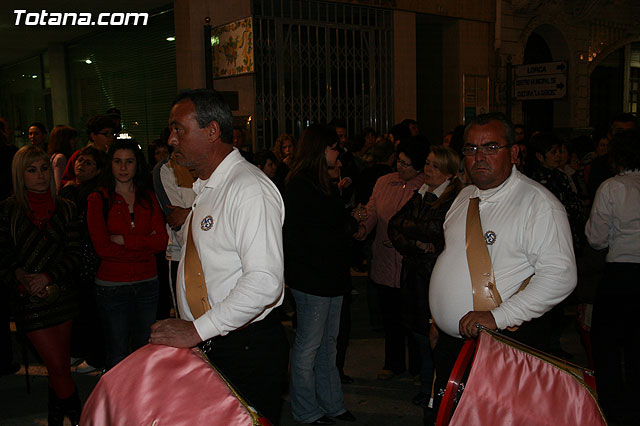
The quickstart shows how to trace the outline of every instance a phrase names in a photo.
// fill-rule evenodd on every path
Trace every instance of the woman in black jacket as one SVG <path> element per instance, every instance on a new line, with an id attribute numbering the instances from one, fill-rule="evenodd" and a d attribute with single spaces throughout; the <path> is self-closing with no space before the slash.
<path id="1" fill-rule="evenodd" d="M 334 418 L 351 421 L 356 419 L 344 406 L 340 378 L 336 363 L 336 342 L 339 326 L 341 305 L 349 284 L 350 246 L 351 235 L 357 230 L 357 223 L 347 213 L 332 180 L 339 178 L 338 137 L 335 130 L 323 125 L 312 125 L 304 133 L 296 152 L 293 165 L 286 182 L 284 200 L 287 213 L 283 229 L 284 239 L 285 279 L 296 300 L 297 322 L 296 338 L 291 357 L 291 403 L 294 418 L 296 422 L 322 425 L 335 423 Z"/>
<path id="2" fill-rule="evenodd" d="M 433 364 L 429 342 L 430 314 L 428 298 L 430 277 L 437 258 L 444 248 L 444 235 L 443 226 L 446 214 L 457 195 L 462 188 L 460 181 L 455 177 L 460 163 L 459 157 L 451 148 L 441 145 L 433 145 L 425 163 L 424 174 L 425 183 L 389 222 L 388 235 L 394 246 L 403 256 L 401 276 L 401 291 L 403 307 L 403 323 L 412 334 L 420 349 L 422 363 L 420 375 L 421 381 L 421 390 L 412 401 L 417 405 L 426 405 L 429 401 L 433 378 Z"/>
<path id="3" fill-rule="evenodd" d="M 11 296 L 11 306 L 19 326 L 36 349 L 48 370 L 49 382 L 49 409 L 48 424 L 61 426 L 66 414 L 74 425 L 79 422 L 81 406 L 76 387 L 70 373 L 70 339 L 72 320 L 78 312 L 77 293 L 72 271 L 78 266 L 80 257 L 80 242 L 79 227 L 74 206 L 66 200 L 57 197 L 52 168 L 47 154 L 36 145 L 22 147 L 14 156 L 12 167 L 14 195 L 0 204 L 0 281 Z"/>

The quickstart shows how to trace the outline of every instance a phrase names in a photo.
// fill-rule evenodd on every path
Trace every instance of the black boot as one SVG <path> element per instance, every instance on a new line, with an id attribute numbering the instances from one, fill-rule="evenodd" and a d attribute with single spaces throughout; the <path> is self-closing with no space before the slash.
<path id="1" fill-rule="evenodd" d="M 48 407 L 48 426 L 62 426 L 64 421 L 64 411 L 61 402 L 52 388 L 49 388 Z"/>
<path id="2" fill-rule="evenodd" d="M 80 399 L 78 393 L 77 388 L 70 397 L 61 400 L 63 412 L 70 420 L 73 426 L 78 426 L 81 415 L 82 407 Z"/>

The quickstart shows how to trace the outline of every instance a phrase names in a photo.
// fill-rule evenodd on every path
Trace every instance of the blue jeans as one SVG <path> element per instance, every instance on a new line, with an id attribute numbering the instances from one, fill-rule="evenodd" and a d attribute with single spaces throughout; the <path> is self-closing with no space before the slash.
<path id="1" fill-rule="evenodd" d="M 343 297 L 328 297 L 316 296 L 291 289 L 296 302 L 297 316 L 297 325 L 296 336 L 291 357 L 291 389 L 290 396 L 293 416 L 295 421 L 305 423 L 313 422 L 324 415 L 335 416 L 345 412 L 340 376 L 336 364 L 336 341 L 339 329 L 340 314 Z"/>
<path id="2" fill-rule="evenodd" d="M 145 282 L 119 286 L 96 286 L 96 298 L 100 319 L 103 327 L 105 338 L 105 364 L 107 370 L 113 367 L 132 352 L 148 343 L 151 325 L 155 322 L 158 302 L 158 280 L 154 279 Z"/>

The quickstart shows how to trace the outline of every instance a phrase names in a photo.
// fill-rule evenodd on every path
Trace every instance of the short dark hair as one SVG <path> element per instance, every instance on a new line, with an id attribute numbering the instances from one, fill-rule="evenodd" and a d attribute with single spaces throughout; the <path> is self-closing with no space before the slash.
<path id="1" fill-rule="evenodd" d="M 389 133 L 393 135 L 394 142 L 397 141 L 403 141 L 408 140 L 411 135 L 409 127 L 403 124 L 395 124 L 389 131 Z"/>
<path id="2" fill-rule="evenodd" d="M 515 143 L 515 129 L 513 124 L 503 113 L 499 112 L 494 112 L 475 116 L 477 117 L 472 118 L 465 128 L 464 135 L 464 140 L 466 141 L 469 130 L 474 126 L 482 126 L 488 124 L 492 121 L 496 121 L 501 122 L 505 130 L 505 138 L 509 146 L 514 145 Z"/>
<path id="3" fill-rule="evenodd" d="M 395 147 L 393 142 L 386 138 L 385 138 L 372 145 L 368 152 L 372 158 L 372 162 L 379 163 L 388 161 L 390 156 L 394 153 Z"/>
<path id="4" fill-rule="evenodd" d="M 636 129 L 631 129 L 614 135 L 609 145 L 609 159 L 615 171 L 618 172 L 626 170 L 640 170 L 640 130 Z"/>
<path id="5" fill-rule="evenodd" d="M 413 168 L 420 171 L 424 169 L 426 159 L 429 153 L 430 147 L 428 139 L 422 135 L 417 135 L 409 138 L 408 140 L 400 142 L 397 148 L 397 153 L 404 153 L 410 160 Z"/>
<path id="6" fill-rule="evenodd" d="M 114 117 L 121 118 L 121 113 L 119 109 L 115 107 L 112 107 L 106 111 L 106 115 Z"/>
<path id="7" fill-rule="evenodd" d="M 90 118 L 87 122 L 87 135 L 91 141 L 91 133 L 97 134 L 102 130 L 106 128 L 110 128 L 115 130 L 115 124 L 111 118 L 107 116 L 103 115 L 95 115 Z"/>
<path id="8" fill-rule="evenodd" d="M 559 146 L 563 144 L 560 139 L 551 133 L 538 133 L 531 137 L 528 146 L 533 153 L 538 153 L 544 156 L 548 152 L 555 146 Z"/>
<path id="9" fill-rule="evenodd" d="M 252 163 L 258 167 L 262 169 L 266 164 L 267 160 L 271 160 L 275 164 L 277 164 L 277 160 L 275 155 L 272 151 L 268 150 L 263 150 L 258 152 L 253 156 Z"/>
<path id="10" fill-rule="evenodd" d="M 174 100 L 173 105 L 186 100 L 190 101 L 194 104 L 196 115 L 196 120 L 201 129 L 205 127 L 211 122 L 215 121 L 220 125 L 221 139 L 224 143 L 231 144 L 233 140 L 233 117 L 231 109 L 220 93 L 212 89 L 193 89 L 180 92 Z"/>
<path id="11" fill-rule="evenodd" d="M 78 154 L 76 158 L 83 156 L 89 156 L 93 157 L 94 161 L 95 161 L 97 170 L 99 170 L 100 174 L 103 174 L 106 169 L 108 158 L 106 153 L 96 148 L 92 145 L 88 145 L 81 149 Z"/>
<path id="12" fill-rule="evenodd" d="M 27 131 L 30 127 L 37 127 L 40 131 L 41 133 L 46 134 L 47 134 L 47 130 L 45 125 L 43 123 L 39 122 L 34 122 L 28 125 Z"/>
<path id="13" fill-rule="evenodd" d="M 633 123 L 635 128 L 639 127 L 638 119 L 633 114 L 629 113 L 618 113 L 612 118 L 611 123 L 611 128 L 613 127 L 613 123 L 616 122 L 626 123 L 631 122 Z"/>

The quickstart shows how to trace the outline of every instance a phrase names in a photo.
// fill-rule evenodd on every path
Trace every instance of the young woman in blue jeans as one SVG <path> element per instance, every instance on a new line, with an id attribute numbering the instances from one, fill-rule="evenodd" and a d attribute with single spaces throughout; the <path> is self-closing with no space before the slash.
<path id="1" fill-rule="evenodd" d="M 93 246 L 101 261 L 96 277 L 96 299 L 105 337 L 105 368 L 110 369 L 132 352 L 148 343 L 151 325 L 155 322 L 158 299 L 158 285 L 155 254 L 166 249 L 168 239 L 160 207 L 147 181 L 146 163 L 142 152 L 136 143 L 129 140 L 118 140 L 110 146 L 104 187 L 91 194 L 88 199 L 87 221 Z"/>

